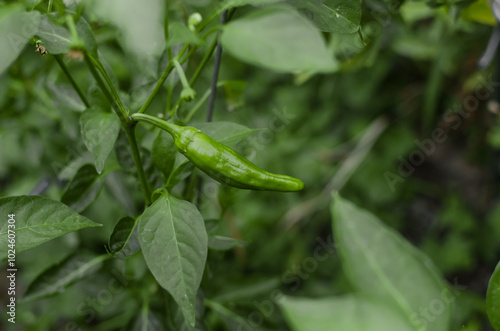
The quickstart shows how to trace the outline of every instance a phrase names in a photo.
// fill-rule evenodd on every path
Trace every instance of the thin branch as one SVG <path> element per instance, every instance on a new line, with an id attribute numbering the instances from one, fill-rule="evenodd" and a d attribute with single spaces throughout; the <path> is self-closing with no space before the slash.
<path id="1" fill-rule="evenodd" d="M 215 105 L 217 85 L 218 78 L 221 60 L 222 52 L 222 47 L 220 41 L 221 31 L 219 31 L 217 41 L 215 60 L 212 78 L 211 85 L 211 92 L 207 112 L 207 116 L 206 121 L 211 123 Z M 224 10 L 221 16 L 221 21 L 220 25 L 222 26 L 226 23 L 228 10 Z"/>
<path id="2" fill-rule="evenodd" d="M 216 47 L 217 47 L 218 43 L 218 37 L 215 37 L 211 44 L 209 49 L 200 63 L 192 77 L 190 81 L 190 85 L 193 86 L 196 81 L 206 65 Z"/>
<path id="3" fill-rule="evenodd" d="M 144 113 L 162 86 L 172 70 L 173 70 L 174 66 L 173 61 L 169 61 L 165 69 L 157 83 L 152 92 L 144 104 L 140 109 L 138 112 L 140 113 Z M 177 60 L 183 55 L 187 48 L 187 45 L 185 45 L 180 52 L 175 58 Z M 179 62 L 182 64 L 182 61 Z"/>
<path id="4" fill-rule="evenodd" d="M 145 202 L 147 206 L 151 204 L 151 190 L 145 174 L 141 157 L 137 142 L 135 136 L 135 122 L 131 121 L 126 113 L 123 115 L 124 108 L 120 109 L 119 105 L 114 98 L 100 74 L 96 69 L 94 61 L 89 57 L 85 55 L 85 61 L 96 81 L 108 100 L 111 104 L 113 109 L 117 114 L 124 129 L 127 135 L 128 140 L 131 147 L 132 154 L 145 199 Z"/>
<path id="5" fill-rule="evenodd" d="M 135 124 L 134 126 L 130 126 L 125 129 L 129 143 L 131 147 L 134 162 L 136 166 L 137 172 L 144 195 L 146 207 L 151 204 L 151 195 L 152 193 L 149 182 L 146 177 L 145 173 L 143 169 L 143 165 L 140 153 L 136 139 L 135 134 Z"/>

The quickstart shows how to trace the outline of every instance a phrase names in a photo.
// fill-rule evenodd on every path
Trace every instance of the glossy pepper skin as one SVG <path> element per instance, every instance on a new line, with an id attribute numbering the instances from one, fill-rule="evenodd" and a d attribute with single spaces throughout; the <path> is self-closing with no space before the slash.
<path id="1" fill-rule="evenodd" d="M 300 180 L 289 176 L 271 173 L 257 167 L 242 155 L 230 148 L 216 141 L 203 133 L 199 130 L 193 127 L 182 127 L 148 115 L 140 114 L 133 114 L 132 119 L 145 121 L 155 125 L 165 130 L 171 134 L 178 150 L 183 154 L 196 166 L 208 175 L 218 181 L 224 184 L 243 189 L 290 192 L 302 190 L 305 184 Z"/>

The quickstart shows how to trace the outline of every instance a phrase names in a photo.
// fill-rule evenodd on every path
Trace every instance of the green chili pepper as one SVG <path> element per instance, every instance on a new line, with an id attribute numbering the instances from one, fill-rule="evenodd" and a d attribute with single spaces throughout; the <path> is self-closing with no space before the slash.
<path id="1" fill-rule="evenodd" d="M 193 127 L 181 127 L 152 116 L 146 114 L 136 113 L 131 115 L 132 119 L 148 122 L 170 133 L 174 139 L 175 144 L 178 150 L 183 154 L 196 166 L 211 177 L 220 182 L 237 188 L 257 190 L 280 191 L 298 191 L 303 189 L 304 183 L 300 180 L 289 176 L 271 173 L 257 167 L 242 155 L 230 148 L 216 141 L 203 133 L 199 130 Z"/>

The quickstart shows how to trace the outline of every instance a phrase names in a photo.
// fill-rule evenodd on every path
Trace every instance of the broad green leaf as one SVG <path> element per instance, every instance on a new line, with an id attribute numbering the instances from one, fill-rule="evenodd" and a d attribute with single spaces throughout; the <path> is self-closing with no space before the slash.
<path id="1" fill-rule="evenodd" d="M 382 301 L 358 295 L 348 295 L 343 297 L 323 298 L 315 299 L 303 298 L 285 297 L 279 301 L 279 305 L 288 323 L 293 331 L 329 331 L 333 330 L 338 331 L 385 331 L 389 330 L 406 331 L 416 331 L 401 312 L 388 305 Z"/>
<path id="2" fill-rule="evenodd" d="M 84 253 L 71 256 L 60 264 L 50 268 L 38 277 L 30 284 L 23 297 L 23 301 L 30 301 L 35 300 L 62 292 L 65 288 L 74 283 L 85 278 L 89 275 L 98 270 L 101 266 L 103 261 L 109 257 L 105 255 L 96 256 L 92 254 L 86 254 Z"/>
<path id="3" fill-rule="evenodd" d="M 102 188 L 101 176 L 97 173 L 94 166 L 90 164 L 84 164 L 77 172 L 69 184 L 66 190 L 61 197 L 61 202 L 80 212 L 84 210 L 96 200 Z"/>
<path id="4" fill-rule="evenodd" d="M 311 21 L 312 21 L 317 28 L 323 31 L 341 33 L 352 33 L 357 31 L 360 27 L 361 15 L 361 0 L 355 0 L 345 1 L 343 0 L 288 0 L 289 3 L 296 8 L 298 12 Z"/>
<path id="5" fill-rule="evenodd" d="M 338 66 L 327 50 L 323 39 L 319 31 L 306 19 L 299 15 L 287 10 L 273 10 L 260 10 L 257 14 L 248 16 L 231 22 L 224 27 L 221 39 L 224 49 L 233 56 L 245 62 L 280 72 L 289 72 L 294 73 L 306 71 L 315 72 L 331 72 L 336 70 Z"/>
<path id="6" fill-rule="evenodd" d="M 66 165 L 60 169 L 53 169 L 57 172 L 57 176 L 59 180 L 71 181 L 74 177 L 79 169 L 84 165 L 88 163 L 93 163 L 93 157 L 90 152 L 84 152 L 72 160 Z"/>
<path id="7" fill-rule="evenodd" d="M 110 237 L 108 245 L 110 253 L 116 258 L 125 259 L 131 256 L 140 250 L 140 245 L 138 237 L 137 225 L 137 221 L 130 217 L 124 217 L 116 224 Z"/>
<path id="8" fill-rule="evenodd" d="M 22 5 L 15 4 L 8 6 L 2 7 L 0 15 L 0 74 L 6 70 L 19 55 L 29 41 L 37 32 L 40 22 L 41 14 L 37 11 L 25 12 Z M 33 47 L 33 53 L 36 48 Z"/>
<path id="9" fill-rule="evenodd" d="M 207 256 L 207 235 L 202 216 L 194 205 L 186 201 L 177 199 L 165 191 L 142 215 L 139 222 L 139 237 L 143 254 L 149 268 L 159 284 L 169 292 L 182 310 L 187 321 L 194 327 L 195 321 L 195 298 L 203 273 Z"/>
<path id="10" fill-rule="evenodd" d="M 500 263 L 498 263 L 489 281 L 486 300 L 487 310 L 488 317 L 492 325 L 497 331 L 500 330 Z"/>
<path id="11" fill-rule="evenodd" d="M 185 26 L 173 21 L 169 26 L 169 38 L 166 44 L 167 48 L 175 45 L 184 44 L 196 45 L 198 46 L 203 44 L 204 40 L 195 33 Z"/>
<path id="12" fill-rule="evenodd" d="M 126 53 L 135 56 L 141 65 L 140 68 L 151 74 L 155 74 L 156 64 L 154 61 L 160 57 L 165 48 L 165 42 L 163 26 L 163 16 L 165 3 L 161 0 L 143 0 L 139 2 L 134 0 L 123 0 L 119 1 L 109 0 L 89 0 L 87 8 L 94 15 L 102 22 L 110 23 L 118 29 L 120 36 L 118 39 Z"/>
<path id="13" fill-rule="evenodd" d="M 90 227 L 102 226 L 78 214 L 72 209 L 60 202 L 51 200 L 41 196 L 16 196 L 11 197 L 0 198 L 0 214 L 3 215 L 15 214 L 16 253 L 20 252 L 39 245 L 50 240 L 71 232 Z M 8 238 L 7 236 L 9 223 L 3 221 L 0 226 L 0 259 L 6 256 Z"/>
<path id="14" fill-rule="evenodd" d="M 387 301 L 400 308 L 417 330 L 436 331 L 448 330 L 449 324 L 451 299 L 454 295 L 443 280 L 429 258 L 409 243 L 396 232 L 386 226 L 373 215 L 336 195 L 332 204 L 333 230 L 335 239 L 338 245 L 343 267 L 350 282 L 361 291 Z M 439 312 L 432 315 L 432 319 L 428 319 L 422 311 L 426 309 Z"/>
<path id="15" fill-rule="evenodd" d="M 39 29 L 37 35 L 40 39 L 47 50 L 50 54 L 64 54 L 70 52 L 71 35 L 67 28 L 52 21 L 51 16 L 47 15 L 43 15 L 41 19 Z"/>
<path id="16" fill-rule="evenodd" d="M 108 113 L 92 107 L 83 112 L 80 118 L 81 132 L 86 146 L 92 153 L 94 157 L 96 170 L 100 174 L 104 168 L 104 164 L 109 154 L 112 150 L 118 137 L 120 129 L 120 122 L 118 117 L 113 113 Z"/>
<path id="17" fill-rule="evenodd" d="M 164 130 L 159 130 L 158 134 L 154 141 L 151 155 L 152 161 L 156 168 L 160 170 L 167 178 L 172 171 L 174 166 L 177 154 L 177 149 L 174 143 L 172 136 Z"/>
<path id="18" fill-rule="evenodd" d="M 258 130 L 254 129 L 250 129 L 245 126 L 230 122 L 220 121 L 222 122 L 206 122 L 198 124 L 194 124 L 194 126 L 210 137 L 219 142 L 225 145 L 229 146 L 233 146 L 245 139 L 249 135 Z"/>
<path id="19" fill-rule="evenodd" d="M 69 31 L 66 27 L 55 22 L 55 15 L 43 15 L 40 21 L 40 25 L 37 33 L 35 34 L 38 36 L 49 53 L 54 54 L 64 54 L 69 52 L 71 48 L 71 35 Z M 94 35 L 90 27 L 84 18 L 81 16 L 75 25 L 78 35 L 83 42 L 86 48 L 92 55 L 97 56 L 97 44 L 95 40 Z"/>

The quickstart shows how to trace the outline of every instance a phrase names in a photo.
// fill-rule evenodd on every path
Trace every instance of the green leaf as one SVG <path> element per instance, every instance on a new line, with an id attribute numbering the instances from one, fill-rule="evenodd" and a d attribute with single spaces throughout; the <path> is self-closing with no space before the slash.
<path id="1" fill-rule="evenodd" d="M 231 22 L 224 27 L 221 40 L 225 50 L 235 57 L 245 62 L 280 72 L 288 72 L 295 73 L 304 71 L 317 72 L 331 72 L 336 70 L 338 66 L 327 50 L 323 39 L 320 33 L 311 23 L 301 16 L 290 11 L 289 10 L 260 10 L 257 15 L 251 15 Z"/>
<path id="2" fill-rule="evenodd" d="M 6 70 L 19 55 L 29 40 L 34 36 L 38 29 L 40 22 L 41 14 L 37 11 L 25 12 L 22 5 L 15 4 L 13 5 L 2 7 L 0 17 L 0 74 Z"/>
<path id="3" fill-rule="evenodd" d="M 139 68 L 151 74 L 155 74 L 156 64 L 153 68 L 153 59 L 157 60 L 165 49 L 165 42 L 163 26 L 164 2 L 155 0 L 144 0 L 140 2 L 133 0 L 123 0 L 119 2 L 111 0 L 88 0 L 86 9 L 101 22 L 109 23 L 116 27 L 120 36 L 117 40 L 121 45 L 121 48 L 129 55 L 135 56 L 141 65 Z"/>
<path id="4" fill-rule="evenodd" d="M 373 215 L 336 195 L 332 204 L 333 229 L 344 269 L 351 283 L 362 292 L 390 302 L 401 309 L 413 325 L 419 330 L 434 331 L 448 330 L 449 325 L 451 297 L 455 296 L 444 282 L 430 259 L 409 243 L 396 232 L 386 226 Z M 440 311 L 428 319 L 425 311 Z"/>
<path id="5" fill-rule="evenodd" d="M 177 149 L 174 143 L 174 141 L 171 135 L 163 130 L 159 130 L 158 134 L 154 141 L 151 155 L 152 161 L 156 168 L 159 170 L 168 178 L 173 169 L 175 162 L 177 153 Z"/>
<path id="6" fill-rule="evenodd" d="M 77 254 L 72 256 L 71 256 L 59 265 L 50 268 L 39 276 L 30 284 L 23 297 L 23 301 L 30 301 L 35 300 L 62 292 L 65 288 L 74 283 L 85 278 L 94 272 L 100 269 L 102 262 L 109 257 L 106 255 L 97 256 L 89 254 Z"/>
<path id="7" fill-rule="evenodd" d="M 54 21 L 56 17 L 53 15 L 43 15 L 40 21 L 40 26 L 37 33 L 36 33 L 49 53 L 54 54 L 64 54 L 69 52 L 71 48 L 70 46 L 72 37 L 69 31 L 65 26 L 58 24 Z M 81 16 L 75 25 L 78 35 L 83 42 L 86 49 L 95 57 L 97 57 L 97 45 L 92 30 L 86 20 Z"/>
<path id="8" fill-rule="evenodd" d="M 39 196 L 16 196 L 10 197 L 0 198 L 0 214 L 3 215 L 15 214 L 16 253 L 32 248 L 50 240 L 71 232 L 85 228 L 102 226 L 80 215 L 62 203 Z M 0 258 L 6 257 L 8 237 L 7 237 L 9 226 L 8 222 L 3 222 L 0 226 Z"/>
<path id="9" fill-rule="evenodd" d="M 206 122 L 194 125 L 204 133 L 212 138 L 217 141 L 228 146 L 233 146 L 245 139 L 247 136 L 256 131 L 259 131 L 256 129 L 250 129 L 245 126 L 230 122 L 220 121 L 222 122 Z"/>
<path id="10" fill-rule="evenodd" d="M 158 283 L 170 293 L 182 310 L 187 321 L 194 327 L 195 321 L 195 298 L 203 273 L 207 256 L 207 235 L 202 216 L 194 205 L 186 201 L 177 199 L 165 191 L 142 215 L 139 222 L 139 237 L 143 253 L 148 266 Z"/>
<path id="11" fill-rule="evenodd" d="M 167 48 L 175 45 L 184 44 L 196 45 L 198 46 L 203 44 L 204 40 L 195 33 L 185 26 L 173 21 L 169 26 L 169 38 L 166 44 Z"/>
<path id="12" fill-rule="evenodd" d="M 84 210 L 96 200 L 102 188 L 101 176 L 97 173 L 94 166 L 90 164 L 85 164 L 79 169 L 63 194 L 61 198 L 61 202 L 80 212 Z"/>
<path id="13" fill-rule="evenodd" d="M 361 0 L 355 0 L 345 1 L 343 0 L 289 0 L 288 2 L 297 9 L 298 12 L 311 21 L 312 21 L 317 28 L 323 31 L 341 33 L 352 33 L 357 31 L 360 27 L 361 15 Z"/>
<path id="14" fill-rule="evenodd" d="M 137 227 L 136 227 L 138 219 L 136 220 L 130 217 L 124 217 L 116 224 L 110 237 L 108 245 L 111 254 L 116 258 L 125 259 L 133 255 L 140 250 L 140 243 L 139 243 Z"/>
<path id="15" fill-rule="evenodd" d="M 489 281 L 486 300 L 487 310 L 488 317 L 492 325 L 497 331 L 500 330 L 500 263 L 498 263 Z"/>
<path id="16" fill-rule="evenodd" d="M 94 157 L 96 170 L 100 174 L 104 168 L 104 164 L 109 154 L 112 150 L 118 137 L 120 129 L 120 122 L 118 117 L 113 113 L 107 113 L 92 107 L 83 112 L 80 118 L 81 132 L 86 146 L 92 153 Z"/>
<path id="17" fill-rule="evenodd" d="M 318 331 L 357 331 L 361 330 L 378 331 L 394 330 L 403 331 L 415 331 L 403 314 L 396 309 L 379 300 L 358 295 L 349 295 L 341 297 L 314 299 L 286 297 L 279 301 L 279 305 L 283 312 L 286 319 L 292 330 L 297 331 L 307 331 L 311 330 Z"/>
<path id="18" fill-rule="evenodd" d="M 40 25 L 37 34 L 44 46 L 50 54 L 64 54 L 69 52 L 70 48 L 71 36 L 69 31 L 65 27 L 53 22 L 51 16 L 47 15 L 43 15 L 40 21 Z"/>

